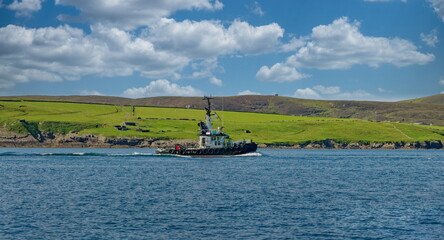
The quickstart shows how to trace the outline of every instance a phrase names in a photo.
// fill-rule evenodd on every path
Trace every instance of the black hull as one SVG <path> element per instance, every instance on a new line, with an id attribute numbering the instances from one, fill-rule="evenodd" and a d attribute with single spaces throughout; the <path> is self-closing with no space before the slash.
<path id="1" fill-rule="evenodd" d="M 255 143 L 247 143 L 241 147 L 211 148 L 201 148 L 203 149 L 191 148 L 188 149 L 186 148 L 178 150 L 173 148 L 163 149 L 156 151 L 156 154 L 180 155 L 187 156 L 215 156 L 234 155 L 238 155 L 253 152 L 257 150 L 257 144 Z"/>

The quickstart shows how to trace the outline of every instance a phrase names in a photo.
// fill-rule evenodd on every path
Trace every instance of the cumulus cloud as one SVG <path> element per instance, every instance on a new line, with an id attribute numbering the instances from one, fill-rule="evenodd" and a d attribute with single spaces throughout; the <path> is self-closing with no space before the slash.
<path id="1" fill-rule="evenodd" d="M 262 66 L 257 73 L 256 77 L 261 80 L 271 80 L 282 82 L 296 80 L 307 76 L 298 72 L 297 69 L 306 68 L 323 69 L 321 70 L 334 69 L 346 69 L 356 65 L 368 65 L 372 67 L 377 67 L 382 64 L 391 64 L 400 67 L 416 64 L 422 65 L 433 61 L 435 57 L 433 54 L 425 54 L 418 51 L 416 46 L 410 42 L 406 40 L 398 38 L 391 38 L 364 36 L 359 30 L 360 23 L 356 21 L 351 23 L 345 16 L 334 21 L 328 25 L 321 25 L 312 29 L 312 32 L 304 46 L 298 49 L 295 54 L 287 58 L 285 62 L 276 64 L 270 68 L 266 66 Z"/>
<path id="2" fill-rule="evenodd" d="M 324 87 L 326 86 L 319 85 L 312 88 L 322 94 L 333 95 L 331 94 L 336 94 L 340 93 L 340 87 L 336 86 Z"/>
<path id="3" fill-rule="evenodd" d="M 320 96 L 317 92 L 310 88 L 307 88 L 303 89 L 297 89 L 293 95 L 294 97 L 299 98 L 316 99 L 320 98 Z"/>
<path id="4" fill-rule="evenodd" d="M 217 86 L 222 86 L 223 84 L 222 80 L 219 79 L 215 77 L 211 77 L 210 79 L 210 83 Z"/>
<path id="5" fill-rule="evenodd" d="M 265 14 L 265 13 L 262 9 L 260 5 L 256 0 L 252 5 L 247 6 L 247 9 L 251 12 L 255 14 L 260 16 L 264 16 Z"/>
<path id="6" fill-rule="evenodd" d="M 16 11 L 16 16 L 29 16 L 34 12 L 39 11 L 41 8 L 41 4 L 44 0 L 15 0 L 6 7 L 11 10 Z M 1 3 L 0 1 L 0 5 L 1 7 Z"/>
<path id="7" fill-rule="evenodd" d="M 238 95 L 261 95 L 260 93 L 248 90 L 244 90 L 246 91 L 242 91 L 237 94 Z"/>
<path id="8" fill-rule="evenodd" d="M 80 16 L 76 16 L 60 15 L 58 18 L 63 21 L 86 21 L 92 23 L 100 23 L 104 25 L 122 28 L 127 30 L 136 28 L 140 26 L 147 26 L 157 21 L 163 17 L 166 17 L 179 10 L 190 10 L 194 9 L 203 10 L 217 10 L 222 9 L 223 5 L 219 0 L 172 0 L 156 1 L 134 0 L 115 0 L 111 1 L 107 0 L 98 0 L 94 1 L 86 0 L 56 0 L 55 3 L 61 5 L 69 5 L 79 9 L 81 13 Z"/>
<path id="9" fill-rule="evenodd" d="M 381 93 L 390 93 L 393 91 L 389 90 L 382 88 L 377 88 L 377 91 Z"/>
<path id="10" fill-rule="evenodd" d="M 439 84 L 444 86 L 444 78 L 441 78 L 439 82 Z"/>
<path id="11" fill-rule="evenodd" d="M 306 41 L 306 39 L 304 38 L 292 38 L 289 42 L 281 45 L 281 51 L 284 52 L 289 52 L 294 51 L 301 47 L 305 45 Z"/>
<path id="12" fill-rule="evenodd" d="M 246 22 L 234 21 L 228 29 L 228 34 L 235 39 L 236 45 L 236 49 L 241 52 L 247 54 L 251 54 L 253 55 L 268 52 L 274 50 L 276 46 L 279 42 L 279 39 L 283 37 L 284 31 L 277 23 L 273 23 L 266 25 L 256 27 L 252 26 Z"/>
<path id="13" fill-rule="evenodd" d="M 100 96 L 105 95 L 95 90 L 83 90 L 79 93 L 82 95 L 96 96 Z"/>
<path id="14" fill-rule="evenodd" d="M 184 76 L 187 78 L 198 78 L 196 79 L 203 78 L 209 78 L 213 77 L 213 73 L 217 71 L 223 72 L 223 68 L 218 65 L 217 57 L 213 57 L 211 58 L 204 59 L 200 61 L 196 61 L 191 64 L 191 67 L 194 72 L 189 76 Z"/>
<path id="15" fill-rule="evenodd" d="M 16 83 L 36 80 L 41 81 L 61 81 L 65 79 L 77 79 L 85 75 L 96 74 L 102 76 L 127 76 L 137 72 L 146 77 L 170 76 L 188 64 L 190 60 L 186 57 L 180 56 L 164 51 L 159 51 L 155 49 L 152 43 L 147 40 L 132 36 L 128 33 L 118 29 L 98 26 L 92 28 L 92 34 L 86 35 L 82 30 L 65 25 L 55 28 L 51 27 L 32 29 L 13 25 L 0 28 L 0 64 L 3 68 L 0 75 L 1 82 L 3 87 L 13 87 Z"/>
<path id="16" fill-rule="evenodd" d="M 438 42 L 439 42 L 438 38 L 438 34 L 436 29 L 434 29 L 428 34 L 421 33 L 420 36 L 422 41 L 428 45 L 428 46 L 435 47 Z"/>
<path id="17" fill-rule="evenodd" d="M 326 86 L 319 85 L 311 88 L 297 89 L 293 95 L 293 97 L 300 98 L 315 99 L 350 100 L 374 100 L 375 96 L 361 89 L 355 90 L 350 92 L 348 91 L 342 92 L 339 86 L 330 86 L 326 87 Z"/>
<path id="18" fill-rule="evenodd" d="M 427 0 L 431 5 L 434 10 L 439 16 L 444 23 L 444 0 Z"/>
<path id="19" fill-rule="evenodd" d="M 101 24 L 91 25 L 91 34 L 85 34 L 83 30 L 65 25 L 57 27 L 33 28 L 28 28 L 12 25 L 0 28 L 0 62 L 7 70 L 3 71 L 1 76 L 2 86 L 14 87 L 15 83 L 35 80 L 36 76 L 24 74 L 24 70 L 37 70 L 53 76 L 47 79 L 78 79 L 86 75 L 94 74 L 107 77 L 120 76 L 128 76 L 138 73 L 143 77 L 152 78 L 177 78 L 178 72 L 191 64 L 196 64 L 192 78 L 212 78 L 215 71 L 224 71 L 217 65 L 217 58 L 222 55 L 233 54 L 259 54 L 276 49 L 284 30 L 278 24 L 272 24 L 261 26 L 252 26 L 245 22 L 235 21 L 226 28 L 220 22 L 210 21 L 195 22 L 186 20 L 181 22 L 164 18 L 160 22 L 145 30 L 140 34 L 136 34 L 117 28 L 111 28 Z"/>
<path id="20" fill-rule="evenodd" d="M 350 22 L 345 16 L 334 21 L 328 25 L 321 25 L 313 28 L 310 38 L 311 40 L 306 46 L 298 50 L 295 55 L 289 57 L 288 61 L 292 66 L 321 69 L 346 69 L 357 64 L 365 64 L 373 67 L 377 67 L 381 64 L 392 64 L 399 67 L 415 64 L 422 65 L 434 60 L 434 55 L 430 54 L 424 54 L 417 51 L 417 47 L 410 42 L 406 40 L 398 38 L 388 39 L 390 38 L 364 36 L 359 30 L 360 22 Z"/>
<path id="21" fill-rule="evenodd" d="M 31 81 L 59 82 L 63 80 L 58 74 L 51 73 L 46 71 L 44 71 L 37 69 L 20 69 L 5 65 L 0 66 L 0 87 L 5 89 L 14 87 L 16 83 L 25 83 Z"/>
<path id="22" fill-rule="evenodd" d="M 0 73 L 0 84 L 1 88 L 12 87 L 17 83 L 38 80 L 44 80 L 29 72 L 39 71 L 46 81 L 62 81 L 68 79 L 78 79 L 86 75 L 97 75 L 106 77 L 138 75 L 148 78 L 157 79 L 161 78 L 178 79 L 182 76 L 179 72 L 190 65 L 193 73 L 184 75 L 185 77 L 210 79 L 213 84 L 219 85 L 223 82 L 213 76 L 216 71 L 222 72 L 224 68 L 218 67 L 217 58 L 223 55 L 256 55 L 274 51 L 279 47 L 284 31 L 277 23 L 259 26 L 253 26 L 246 22 L 237 20 L 225 25 L 218 21 L 177 21 L 166 17 L 179 10 L 218 10 L 224 6 L 219 0 L 166 0 L 162 1 L 122 0 L 109 1 L 105 0 L 92 1 L 80 0 L 56 0 L 55 4 L 73 6 L 81 11 L 79 16 L 60 16 L 60 20 L 84 20 L 90 22 L 91 33 L 86 34 L 83 30 L 66 25 L 57 27 L 29 28 L 12 25 L 0 28 L 0 64 L 5 70 Z M 44 0 L 15 0 L 8 7 L 17 11 L 37 11 Z M 141 27 L 138 31 L 127 31 Z"/>
<path id="23" fill-rule="evenodd" d="M 144 34 L 161 49 L 167 49 L 194 58 L 204 58 L 213 57 L 222 54 L 231 54 L 237 52 L 252 55 L 268 52 L 273 50 L 278 46 L 280 37 L 282 38 L 284 31 L 278 24 L 274 23 L 256 27 L 244 22 L 235 20 L 227 29 L 219 21 L 202 21 L 198 22 L 187 20 L 178 22 L 173 19 L 169 19 L 163 18 L 156 24 L 150 27 Z"/>
<path id="24" fill-rule="evenodd" d="M 123 95 L 127 97 L 136 98 L 148 97 L 161 96 L 202 96 L 203 92 L 190 86 L 181 86 L 177 84 L 169 82 L 168 80 L 157 80 L 150 82 L 147 86 L 139 88 L 130 88 L 124 91 Z"/>
<path id="25" fill-rule="evenodd" d="M 343 92 L 338 94 L 334 96 L 334 99 L 347 100 L 373 100 L 377 99 L 374 95 L 369 93 L 364 90 L 360 89 L 357 90 L 349 92 Z"/>
<path id="26" fill-rule="evenodd" d="M 277 82 L 290 82 L 304 78 L 308 77 L 308 75 L 302 74 L 297 71 L 296 68 L 288 66 L 284 64 L 278 63 L 277 63 L 270 68 L 267 66 L 262 66 L 256 74 L 256 78 L 262 81 Z"/>

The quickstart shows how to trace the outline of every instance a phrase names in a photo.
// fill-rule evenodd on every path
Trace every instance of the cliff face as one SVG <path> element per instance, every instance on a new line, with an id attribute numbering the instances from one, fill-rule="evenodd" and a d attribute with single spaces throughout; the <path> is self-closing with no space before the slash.
<path id="1" fill-rule="evenodd" d="M 291 145 L 267 144 L 260 144 L 259 147 L 262 148 L 277 148 L 300 149 L 444 149 L 444 143 L 441 141 L 410 142 L 400 142 L 366 143 L 353 142 L 351 143 L 338 143 L 331 139 L 320 141 L 309 141 L 305 143 L 301 144 Z"/>
<path id="2" fill-rule="evenodd" d="M 56 135 L 43 132 L 42 131 L 38 139 L 34 138 L 31 134 L 20 134 L 8 132 L 3 129 L 0 132 L 0 147 L 66 147 L 89 148 L 125 148 L 129 147 L 140 148 L 155 148 L 170 147 L 179 144 L 190 147 L 194 147 L 197 146 L 197 141 L 187 140 L 166 140 L 142 138 L 110 138 L 88 134 L 82 134 L 72 133 L 64 135 Z"/>
<path id="3" fill-rule="evenodd" d="M 141 138 L 124 137 L 114 138 L 110 138 L 88 134 L 71 133 L 64 135 L 57 135 L 40 132 L 38 140 L 29 134 L 20 134 L 8 132 L 4 129 L 0 129 L 0 147 L 65 147 L 88 148 L 156 148 L 172 147 L 176 144 L 180 144 L 187 147 L 198 147 L 197 140 L 169 140 Z M 337 142 L 331 139 L 319 141 L 309 141 L 299 144 L 287 144 L 283 143 L 269 144 L 259 144 L 259 148 L 277 148 L 300 149 L 444 149 L 444 145 L 442 141 L 408 142 L 398 142 L 394 143 L 390 142 L 380 143 L 345 143 Z"/>

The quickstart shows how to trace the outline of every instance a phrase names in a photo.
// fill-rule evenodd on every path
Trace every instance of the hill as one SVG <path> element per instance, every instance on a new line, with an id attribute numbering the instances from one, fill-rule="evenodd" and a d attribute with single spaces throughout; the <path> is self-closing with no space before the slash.
<path id="1" fill-rule="evenodd" d="M 162 139 L 196 139 L 197 123 L 205 115 L 203 110 L 179 108 L 139 107 L 73 103 L 25 101 L 0 101 L 0 139 L 14 143 L 21 138 L 32 138 L 41 143 L 49 143 L 53 146 L 61 146 L 65 143 L 76 142 L 89 142 L 94 141 L 101 147 L 103 143 L 116 144 L 139 145 L 148 138 L 152 141 Z M 423 143 L 430 144 L 437 141 L 436 146 L 441 147 L 444 139 L 444 127 L 435 127 L 401 123 L 381 122 L 375 122 L 352 119 L 305 117 L 274 114 L 252 113 L 224 111 L 219 114 L 224 121 L 217 124 L 224 126 L 233 139 L 252 139 L 259 143 L 270 145 L 293 145 L 298 144 L 304 146 L 311 144 L 338 145 L 349 146 L 350 143 L 366 144 L 387 143 L 398 144 L 413 143 L 421 145 Z M 132 122 L 123 128 L 124 122 Z"/>
<path id="2" fill-rule="evenodd" d="M 263 113 L 300 116 L 337 118 L 369 120 L 374 121 L 386 121 L 408 123 L 415 123 L 444 126 L 444 104 L 438 104 L 444 99 L 443 95 L 432 96 L 427 98 L 411 100 L 400 102 L 348 101 L 318 100 L 311 100 L 277 96 L 253 95 L 248 96 L 216 97 L 213 101 L 217 110 Z M 200 97 L 157 97 L 134 99 L 117 97 L 95 96 L 17 96 L 15 97 L 3 97 L 3 99 L 21 100 L 37 100 L 100 104 L 130 106 L 142 106 L 202 109 L 204 104 Z"/>
<path id="3" fill-rule="evenodd" d="M 440 95 L 436 95 L 420 98 L 414 99 L 402 101 L 402 102 L 409 103 L 421 103 L 438 104 L 444 104 L 444 94 L 438 94 Z"/>

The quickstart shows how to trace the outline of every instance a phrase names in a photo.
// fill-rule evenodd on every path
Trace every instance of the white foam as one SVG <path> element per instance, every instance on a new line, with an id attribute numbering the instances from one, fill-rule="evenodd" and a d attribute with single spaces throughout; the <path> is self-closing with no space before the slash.
<path id="1" fill-rule="evenodd" d="M 262 154 L 257 152 L 253 152 L 251 153 L 247 153 L 238 155 L 234 155 L 234 156 L 239 157 L 258 157 L 262 156 Z"/>
<path id="2" fill-rule="evenodd" d="M 154 155 L 151 153 L 144 153 L 134 152 L 130 155 L 145 155 L 143 156 Z"/>

